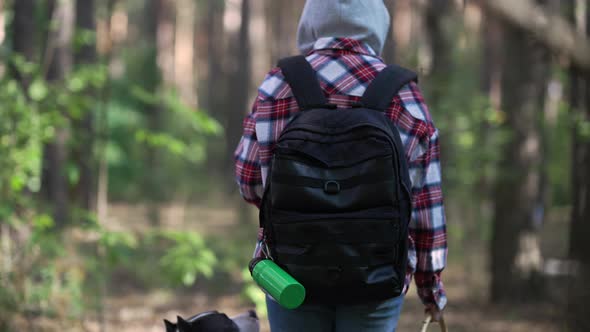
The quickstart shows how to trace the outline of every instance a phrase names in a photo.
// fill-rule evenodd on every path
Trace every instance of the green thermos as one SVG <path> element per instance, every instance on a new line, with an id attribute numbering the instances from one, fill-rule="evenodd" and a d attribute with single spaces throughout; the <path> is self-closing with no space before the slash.
<path id="1" fill-rule="evenodd" d="M 303 302 L 305 298 L 305 288 L 290 275 L 270 259 L 256 258 L 249 263 L 249 269 L 254 280 L 265 292 L 271 296 L 282 306 L 288 309 L 294 309 L 300 306 Z"/>

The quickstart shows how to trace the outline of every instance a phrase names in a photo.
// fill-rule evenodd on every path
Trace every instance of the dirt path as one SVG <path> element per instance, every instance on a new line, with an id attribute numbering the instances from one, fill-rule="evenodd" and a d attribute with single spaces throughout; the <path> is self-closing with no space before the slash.
<path id="1" fill-rule="evenodd" d="M 253 307 L 241 301 L 239 294 L 216 297 L 209 296 L 204 292 L 189 293 L 181 295 L 155 291 L 147 294 L 130 295 L 118 298 L 113 296 L 108 303 L 108 320 L 107 331 L 146 332 L 163 331 L 162 318 L 173 319 L 178 314 L 187 316 L 196 313 L 213 309 L 224 310 L 230 317 Z M 561 317 L 550 304 L 545 304 L 532 306 L 492 307 L 487 305 L 483 299 L 472 299 L 468 297 L 466 291 L 460 289 L 461 285 L 456 279 L 452 278 L 447 281 L 447 287 L 449 294 L 449 303 L 445 315 L 449 330 L 456 332 L 470 332 L 474 331 L 489 332 L 502 332 L 511 331 L 518 332 L 541 331 L 546 332 L 561 331 L 559 322 Z M 422 312 L 422 307 L 414 291 L 410 291 L 405 303 L 398 331 L 419 331 L 423 317 Z M 262 331 L 269 331 L 265 320 Z M 430 331 L 438 331 L 437 326 L 432 326 Z"/>
<path id="2" fill-rule="evenodd" d="M 545 332 L 562 331 L 561 312 L 556 306 L 549 303 L 521 306 L 488 306 L 485 297 L 485 282 L 481 282 L 481 289 L 473 290 L 473 283 L 468 283 L 464 265 L 457 263 L 452 263 L 445 272 L 445 284 L 449 299 L 449 303 L 445 315 L 449 330 L 455 332 L 472 332 L 541 331 Z M 199 312 L 215 309 L 223 311 L 232 316 L 254 307 L 240 297 L 239 286 L 217 295 L 208 289 L 206 284 L 191 290 L 174 293 L 170 291 L 156 290 L 141 293 L 131 291 L 124 294 L 110 294 L 106 304 L 106 331 L 129 332 L 163 332 L 162 318 L 174 320 L 177 314 L 188 316 Z M 230 234 L 236 219 L 233 213 L 214 209 L 199 207 L 188 210 L 171 207 L 163 211 L 164 227 L 190 226 L 200 230 L 210 230 L 217 234 Z M 415 293 L 413 287 L 407 296 L 398 331 L 419 331 L 423 317 L 423 309 Z M 126 220 L 129 227 L 136 228 L 146 227 L 140 208 L 116 207 L 112 210 L 114 227 L 123 227 L 119 220 Z M 95 320 L 84 324 L 89 331 L 99 331 L 99 325 Z M 485 275 L 483 268 L 485 264 L 481 264 L 475 274 Z M 263 320 L 263 331 L 268 331 L 268 324 Z M 438 327 L 434 326 L 429 331 L 438 331 Z M 466 284 L 470 284 L 469 290 Z"/>

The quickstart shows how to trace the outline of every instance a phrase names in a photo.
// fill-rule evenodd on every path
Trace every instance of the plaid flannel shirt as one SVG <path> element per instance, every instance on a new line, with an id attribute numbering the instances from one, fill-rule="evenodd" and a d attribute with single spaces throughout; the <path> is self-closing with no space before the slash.
<path id="1" fill-rule="evenodd" d="M 440 273 L 445 268 L 447 252 L 446 229 L 441 187 L 438 134 L 418 86 L 412 82 L 401 89 L 385 114 L 397 125 L 404 146 L 412 183 L 413 209 L 409 229 L 409 239 L 408 266 L 404 291 L 407 292 L 413 274 L 417 287 L 419 297 L 426 306 L 435 305 L 442 309 L 447 301 Z M 285 126 L 299 110 L 297 103 L 279 68 L 274 68 L 267 75 L 260 87 L 251 112 L 244 120 L 244 132 L 235 154 L 237 180 L 242 196 L 246 201 L 259 207 L 266 179 L 274 145 Z M 346 38 L 320 38 L 306 58 L 316 71 L 320 84 L 331 103 L 337 104 L 339 108 L 348 108 L 360 99 L 368 85 L 385 64 L 368 45 Z M 260 229 L 254 256 L 262 256 L 263 238 Z"/>

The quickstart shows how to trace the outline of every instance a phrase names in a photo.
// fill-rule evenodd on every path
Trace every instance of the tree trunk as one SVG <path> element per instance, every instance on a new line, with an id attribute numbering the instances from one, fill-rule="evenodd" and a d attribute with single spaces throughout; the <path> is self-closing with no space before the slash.
<path id="1" fill-rule="evenodd" d="M 299 51 L 296 48 L 296 43 L 297 27 L 299 15 L 302 11 L 302 1 L 298 0 L 274 0 L 267 2 L 266 10 L 269 21 L 267 26 L 268 30 L 267 35 L 271 37 L 271 42 L 268 43 L 271 63 L 268 66 L 276 66 L 279 59 L 288 56 L 293 55 Z"/>
<path id="2" fill-rule="evenodd" d="M 227 116 L 228 103 L 226 97 L 229 90 L 227 84 L 229 81 L 227 68 L 223 65 L 228 52 L 225 52 L 225 41 L 224 24 L 223 20 L 226 7 L 224 1 L 214 0 L 207 0 L 207 7 L 206 29 L 207 39 L 207 63 L 206 96 L 204 99 L 204 107 L 212 117 L 221 123 L 224 123 Z M 220 142 L 214 140 L 207 145 L 207 159 L 206 161 L 207 169 L 211 170 L 214 178 L 226 178 L 228 174 L 224 174 L 227 169 L 226 164 L 224 145 Z"/>
<path id="3" fill-rule="evenodd" d="M 206 102 L 205 106 L 210 114 L 219 120 L 219 110 L 223 94 L 222 91 L 223 86 L 220 82 L 223 76 L 223 70 L 222 66 L 223 56 L 223 22 L 224 2 L 216 0 L 208 0 L 208 7 L 207 24 L 206 28 L 207 32 L 208 66 L 207 85 L 208 85 Z"/>
<path id="4" fill-rule="evenodd" d="M 395 63 L 395 40 L 393 19 L 395 15 L 395 0 L 385 0 L 384 3 L 388 10 L 391 19 L 391 23 L 390 25 L 388 34 L 385 42 L 382 56 L 384 60 L 387 64 L 391 64 Z"/>
<path id="5" fill-rule="evenodd" d="M 569 288 L 568 322 L 571 331 L 588 331 L 590 327 L 588 320 L 588 302 L 590 298 L 590 289 L 587 285 L 590 275 L 590 241 L 586 238 L 590 231 L 590 176 L 587 171 L 590 164 L 590 139 L 582 135 L 577 127 L 582 120 L 589 124 L 590 118 L 590 82 L 588 77 L 583 78 L 574 70 L 572 71 L 571 102 L 576 119 L 573 131 L 573 149 L 572 175 L 573 203 L 571 217 L 570 242 L 569 254 L 571 261 L 576 263 L 578 270 Z"/>
<path id="6" fill-rule="evenodd" d="M 226 139 L 228 146 L 226 154 L 228 158 L 226 164 L 230 166 L 226 174 L 233 174 L 233 152 L 239 141 L 243 130 L 242 125 L 244 116 L 249 110 L 249 96 L 251 89 L 251 60 L 250 37 L 251 4 L 250 0 L 242 0 L 241 13 L 241 23 L 238 35 L 238 47 L 235 62 L 237 65 L 236 70 L 232 79 L 233 87 L 231 91 L 232 95 L 233 103 L 230 103 L 231 107 L 228 115 Z M 242 199 L 238 199 L 236 208 L 239 221 L 243 224 L 248 224 L 251 220 L 249 207 L 244 203 Z M 228 184 L 229 192 L 232 192 L 235 187 L 233 177 L 228 177 L 230 180 Z"/>
<path id="7" fill-rule="evenodd" d="M 53 215 L 56 225 L 63 226 L 69 221 L 69 199 L 68 194 L 69 184 L 66 172 L 66 165 L 68 154 L 66 145 L 69 139 L 69 129 L 65 127 L 57 127 L 53 141 L 47 144 L 44 149 L 43 174 L 43 184 L 46 200 L 50 203 L 53 210 Z M 53 45 L 46 55 L 50 60 L 46 78 L 50 82 L 57 82 L 63 80 L 72 67 L 72 59 L 71 42 L 73 33 L 74 11 L 72 0 L 48 1 L 49 8 L 53 8 L 51 24 L 56 26 L 49 32 L 49 45 Z"/>
<path id="8" fill-rule="evenodd" d="M 178 91 L 183 102 L 193 107 L 197 107 L 197 99 L 195 81 L 196 73 L 194 65 L 195 22 L 195 0 L 182 0 L 177 2 L 175 25 L 174 52 L 174 65 L 175 75 L 174 73 L 175 86 Z"/>
<path id="9" fill-rule="evenodd" d="M 538 203 L 539 181 L 539 171 L 538 166 L 541 159 L 539 126 L 540 116 L 544 101 L 549 67 L 547 50 L 532 42 L 531 37 L 525 30 L 512 26 L 506 26 L 504 40 L 505 61 L 502 82 L 502 108 L 506 113 L 506 129 L 510 131 L 510 137 L 503 147 L 503 157 L 498 169 L 498 177 L 495 189 L 495 214 L 492 232 L 491 255 L 491 301 L 496 302 L 527 300 L 534 301 L 541 293 L 540 276 L 539 272 L 542 264 L 539 246 L 538 226 L 533 223 L 534 211 Z"/>
<path id="10" fill-rule="evenodd" d="M 430 0 L 426 6 L 425 19 L 426 31 L 429 38 L 432 60 L 431 73 L 437 77 L 445 78 L 446 79 L 451 69 L 452 60 L 451 55 L 452 48 L 450 47 L 451 43 L 444 27 L 445 21 L 450 12 L 450 5 L 449 0 Z"/>
<path id="11" fill-rule="evenodd" d="M 444 25 L 450 12 L 450 5 L 449 0 L 433 0 L 428 2 L 425 9 L 424 17 L 425 28 L 430 48 L 431 61 L 430 72 L 431 79 L 433 82 L 431 92 L 429 98 L 429 102 L 433 105 L 439 105 L 441 97 L 447 87 L 446 83 L 450 78 L 452 62 L 452 44 Z"/>
<path id="12" fill-rule="evenodd" d="M 107 76 L 107 80 L 100 92 L 101 105 L 97 120 L 96 130 L 97 134 L 97 153 L 98 167 L 96 184 L 97 188 L 96 208 L 98 221 L 102 223 L 106 220 L 108 213 L 108 185 L 109 173 L 107 157 L 107 149 L 110 138 L 110 134 L 108 122 L 109 116 L 109 109 L 111 97 L 111 75 L 109 71 Z M 111 66 L 113 62 L 113 55 L 115 46 L 117 41 L 112 38 L 118 32 L 113 28 L 112 24 L 108 24 L 108 28 L 104 30 L 103 46 L 99 52 L 103 62 L 107 66 Z M 104 4 L 105 22 L 113 22 L 115 15 L 114 8 L 119 0 L 109 0 Z"/>
<path id="13" fill-rule="evenodd" d="M 151 19 L 155 18 L 156 36 L 155 34 L 157 49 L 157 61 L 161 75 L 163 84 L 167 86 L 174 86 L 176 77 L 175 64 L 175 36 L 176 5 L 176 1 L 172 0 L 157 0 L 154 9 L 158 11 L 152 14 L 156 16 Z"/>
<path id="14" fill-rule="evenodd" d="M 498 18 L 488 13 L 483 13 L 484 15 L 482 34 L 483 40 L 482 50 L 481 77 L 480 86 L 482 92 L 488 96 L 491 104 L 494 111 L 500 111 L 501 95 L 502 62 L 503 58 L 501 43 L 502 43 L 502 26 Z"/>
<path id="15" fill-rule="evenodd" d="M 484 12 L 481 34 L 482 38 L 482 56 L 480 68 L 480 90 L 488 99 L 491 105 L 491 112 L 499 113 L 501 109 L 502 91 L 502 69 L 503 65 L 502 38 L 502 26 L 499 19 Z M 492 186 L 492 180 L 485 174 L 481 174 L 477 187 L 481 189 L 482 196 L 487 197 L 491 196 Z M 489 121 L 482 121 L 480 127 L 482 146 L 489 146 L 491 130 Z M 482 201 L 482 205 L 488 202 Z M 476 228 L 482 225 L 474 225 Z"/>
<path id="16" fill-rule="evenodd" d="M 251 87 L 251 58 L 249 28 L 250 22 L 250 0 L 242 0 L 241 15 L 241 24 L 237 38 L 237 45 L 236 56 L 234 60 L 236 64 L 236 70 L 233 75 L 231 95 L 230 111 L 227 118 L 226 135 L 227 148 L 226 153 L 227 158 L 226 165 L 228 165 L 227 174 L 233 174 L 233 152 L 239 141 L 243 130 L 242 127 L 243 119 L 249 110 L 249 94 Z M 229 177 L 228 188 L 235 188 L 233 177 Z"/>
<path id="17" fill-rule="evenodd" d="M 35 61 L 36 51 L 35 35 L 34 0 L 20 0 L 14 2 L 13 41 L 13 46 L 14 52 L 23 56 L 26 61 L 31 62 Z M 24 91 L 28 91 L 28 87 L 30 83 L 30 78 L 14 70 L 15 77 L 20 81 Z"/>
<path id="18" fill-rule="evenodd" d="M 413 19 L 414 11 L 412 4 L 412 0 L 394 0 L 395 5 L 391 14 L 392 31 L 394 43 L 394 52 L 396 57 L 400 62 L 413 56 L 413 50 L 412 48 L 414 43 L 412 39 L 412 33 L 414 21 Z"/>
<path id="19" fill-rule="evenodd" d="M 87 109 L 83 110 L 83 114 L 82 118 L 74 123 L 76 137 L 76 153 L 80 170 L 80 177 L 76 192 L 80 208 L 89 212 L 95 210 L 96 184 L 95 174 L 97 169 L 96 160 L 94 153 L 95 133 L 94 123 L 95 111 L 94 105 L 88 105 Z M 90 32 L 95 33 L 96 29 L 95 14 L 95 4 L 94 0 L 76 0 L 76 29 L 77 33 L 85 33 Z M 77 67 L 94 64 L 97 59 L 95 38 L 92 42 L 81 45 L 74 55 L 74 60 Z M 95 91 L 86 90 L 87 94 L 95 94 Z"/>
<path id="20" fill-rule="evenodd" d="M 153 96 L 157 95 L 163 77 L 166 82 L 173 84 L 173 70 L 174 60 L 173 53 L 174 39 L 173 8 L 170 0 L 148 0 L 145 7 L 145 19 L 142 28 L 142 38 L 145 45 L 144 65 L 146 72 L 141 86 L 143 90 Z M 148 218 L 152 224 L 157 225 L 160 220 L 160 204 L 164 198 L 165 193 L 162 189 L 162 172 L 160 162 L 161 155 L 156 147 L 147 146 L 146 151 L 146 170 L 143 182 L 147 191 L 148 205 Z M 147 126 L 150 132 L 159 132 L 163 125 L 162 111 L 159 105 L 149 104 L 144 104 L 144 112 L 147 119 Z"/>
<path id="21" fill-rule="evenodd" d="M 590 75 L 581 73 L 578 69 L 573 68 L 570 72 L 570 102 L 574 116 L 572 160 L 572 177 L 573 203 L 571 217 L 570 240 L 569 256 L 571 261 L 578 267 L 572 281 L 569 285 L 567 315 L 568 331 L 578 332 L 590 330 L 590 323 L 588 319 L 590 312 L 588 305 L 590 298 L 590 289 L 587 285 L 587 281 L 590 280 L 590 241 L 586 238 L 590 231 L 590 175 L 587 170 L 590 163 L 590 138 L 587 132 L 583 134 L 580 129 L 582 123 L 590 124 Z M 589 4 L 586 0 L 586 33 L 590 37 L 590 11 Z M 572 20 L 583 15 L 576 15 L 576 11 L 581 9 L 574 6 L 575 1 L 568 1 L 571 16 Z M 583 30 L 582 22 L 577 19 L 577 26 Z"/>

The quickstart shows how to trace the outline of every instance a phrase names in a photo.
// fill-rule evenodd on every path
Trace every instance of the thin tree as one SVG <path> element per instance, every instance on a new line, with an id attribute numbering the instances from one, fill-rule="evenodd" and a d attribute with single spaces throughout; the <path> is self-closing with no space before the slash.
<path id="1" fill-rule="evenodd" d="M 429 98 L 430 102 L 434 105 L 438 105 L 442 94 L 446 86 L 445 82 L 449 80 L 450 73 L 452 69 L 452 44 L 449 36 L 445 29 L 445 22 L 451 13 L 451 4 L 449 0 L 432 0 L 427 3 L 424 14 L 425 16 L 425 29 L 429 40 L 432 62 L 430 71 L 435 84 Z"/>
<path id="2" fill-rule="evenodd" d="M 66 172 L 66 165 L 68 157 L 67 145 L 70 135 L 68 127 L 61 126 L 56 128 L 53 141 L 47 144 L 44 149 L 42 184 L 42 190 L 45 195 L 46 201 L 52 206 L 55 223 L 59 226 L 64 226 L 69 220 L 69 183 Z M 69 0 L 54 1 L 47 1 L 48 12 L 52 13 L 51 26 L 48 39 L 47 48 L 45 55 L 48 65 L 46 77 L 47 81 L 54 83 L 62 82 L 72 68 L 72 52 L 71 45 L 73 33 L 74 14 L 73 1 Z M 57 110 L 62 112 L 65 110 Z"/>
<path id="3" fill-rule="evenodd" d="M 232 101 L 228 115 L 226 130 L 226 138 L 227 148 L 226 152 L 228 169 L 227 174 L 233 174 L 233 152 L 240 138 L 242 131 L 242 124 L 244 116 L 249 110 L 249 98 L 251 87 L 251 61 L 250 30 L 251 8 L 250 0 L 242 0 L 241 11 L 241 22 L 239 31 L 237 37 L 237 46 L 235 62 L 237 66 L 232 78 Z M 250 221 L 248 207 L 239 198 L 237 208 L 237 214 L 243 225 Z M 229 177 L 228 188 L 235 188 L 233 177 Z"/>
<path id="4" fill-rule="evenodd" d="M 267 22 L 267 34 L 271 39 L 269 43 L 270 62 L 269 66 L 275 66 L 280 58 L 292 55 L 296 52 L 296 43 L 297 21 L 304 5 L 304 1 L 298 0 L 277 0 L 267 2 L 266 10 Z"/>
<path id="5" fill-rule="evenodd" d="M 428 2 L 425 13 L 425 24 L 431 48 L 432 58 L 432 72 L 439 74 L 444 74 L 450 71 L 451 63 L 451 54 L 452 48 L 449 47 L 450 42 L 448 34 L 445 31 L 445 22 L 451 12 L 451 4 L 449 0 L 433 0 Z"/>
<path id="6" fill-rule="evenodd" d="M 571 215 L 570 241 L 569 254 L 570 259 L 577 267 L 572 281 L 569 286 L 567 314 L 568 330 L 574 332 L 590 330 L 589 314 L 590 288 L 586 285 L 590 277 L 590 241 L 586 238 L 590 231 L 590 175 L 588 171 L 588 165 L 590 165 L 590 135 L 582 129 L 590 123 L 590 75 L 573 66 L 570 71 L 570 104 L 572 108 L 574 123 L 572 130 L 573 139 L 571 176 L 573 204 Z M 590 12 L 589 4 L 586 0 L 586 13 L 580 13 L 581 8 L 575 6 L 575 1 L 567 1 L 570 19 L 576 22 L 580 30 L 585 30 L 587 35 L 590 36 Z M 586 27 L 582 26 L 582 20 L 575 20 L 576 17 L 580 18 L 585 15 Z"/>
<path id="7" fill-rule="evenodd" d="M 231 166 L 227 173 L 231 175 L 233 168 L 233 152 L 239 141 L 242 131 L 242 125 L 243 119 L 249 108 L 249 95 L 251 87 L 251 56 L 249 30 L 250 26 L 250 0 L 242 0 L 241 13 L 241 23 L 237 38 L 237 48 L 235 52 L 235 57 L 233 60 L 236 65 L 232 80 L 231 100 L 230 107 L 231 112 L 228 114 L 226 132 L 227 152 L 226 150 L 227 160 L 226 165 Z M 232 179 L 229 184 L 230 188 L 234 188 L 234 183 Z"/>
<path id="8" fill-rule="evenodd" d="M 196 5 L 194 0 L 182 0 L 177 1 L 175 17 L 174 48 L 174 74 L 175 86 L 178 91 L 182 101 L 192 107 L 196 107 L 198 101 L 196 93 L 196 82 L 195 57 L 194 53 L 195 49 L 195 19 Z"/>
<path id="9" fill-rule="evenodd" d="M 87 211 L 94 211 L 96 192 L 96 159 L 94 155 L 95 131 L 95 105 L 84 105 L 88 108 L 82 110 L 83 114 L 82 118 L 74 123 L 77 146 L 75 148 L 80 170 L 80 176 L 77 188 L 77 199 L 81 208 Z M 81 35 L 91 35 L 95 34 L 96 27 L 95 16 L 95 0 L 76 0 L 76 16 L 75 20 L 76 34 Z M 85 42 L 78 46 L 74 54 L 74 59 L 75 65 L 78 69 L 83 66 L 95 64 L 97 60 L 96 47 L 96 38 L 84 38 Z M 94 94 L 94 91 L 88 90 L 85 92 L 89 94 Z"/>
<path id="10" fill-rule="evenodd" d="M 391 19 L 391 23 L 390 25 L 388 34 L 385 43 L 383 51 L 383 58 L 386 63 L 391 64 L 395 63 L 395 40 L 393 19 L 395 15 L 395 0 L 385 0 L 384 3 L 388 10 Z"/>
<path id="11" fill-rule="evenodd" d="M 28 62 L 33 62 L 37 54 L 37 50 L 35 40 L 35 25 L 34 10 L 35 4 L 33 0 L 22 0 L 14 2 L 14 16 L 12 38 L 14 52 L 20 55 Z M 14 68 L 13 73 L 18 80 L 20 81 L 24 91 L 27 91 L 31 79 Z"/>
<path id="12" fill-rule="evenodd" d="M 153 96 L 157 95 L 162 81 L 162 77 L 168 75 L 169 82 L 173 84 L 173 57 L 168 53 L 173 46 L 173 38 L 171 41 L 168 31 L 174 31 L 170 20 L 173 19 L 174 10 L 168 6 L 172 3 L 168 0 L 148 0 L 144 9 L 144 19 L 141 27 L 144 52 L 142 66 L 145 68 L 140 85 L 145 92 Z M 149 203 L 148 219 L 155 225 L 160 221 L 159 204 L 163 199 L 161 161 L 161 155 L 156 147 L 147 147 L 145 158 L 146 162 L 146 171 L 143 179 Z M 159 104 L 147 103 L 143 106 L 143 111 L 147 120 L 147 127 L 152 132 L 158 132 L 162 129 L 163 121 L 162 110 Z"/>
<path id="13" fill-rule="evenodd" d="M 549 67 L 548 50 L 535 41 L 527 31 L 510 24 L 504 28 L 504 58 L 502 84 L 502 108 L 506 113 L 505 129 L 510 134 L 502 149 L 501 161 L 498 168 L 498 176 L 495 188 L 494 216 L 491 247 L 491 298 L 493 302 L 499 302 L 521 300 L 534 300 L 541 292 L 540 274 L 541 264 L 538 229 L 539 225 L 534 223 L 534 214 L 537 207 L 540 177 L 538 166 L 541 159 L 539 124 L 539 115 L 543 109 Z"/>
<path id="14" fill-rule="evenodd" d="M 207 0 L 206 4 L 207 8 L 206 27 L 205 27 L 207 39 L 207 57 L 206 94 L 202 101 L 205 108 L 211 116 L 221 123 L 224 123 L 227 116 L 226 110 L 228 109 L 226 96 L 229 91 L 228 84 L 229 80 L 227 66 L 224 66 L 224 61 L 226 61 L 225 42 L 226 35 L 224 29 L 223 19 L 226 8 L 225 0 Z M 220 153 L 220 146 L 216 144 L 208 144 L 206 165 L 215 177 L 225 178 L 227 169 L 226 165 L 225 150 Z"/>
<path id="15" fill-rule="evenodd" d="M 208 86 L 205 107 L 212 115 L 218 119 L 219 114 L 217 111 L 221 102 L 222 97 L 221 95 L 223 84 L 220 84 L 220 79 L 223 75 L 222 61 L 223 59 L 223 15 L 225 7 L 224 1 L 216 0 L 207 0 L 207 16 L 206 20 L 207 42 L 208 58 L 207 56 L 208 72 L 207 76 L 208 80 Z"/>

